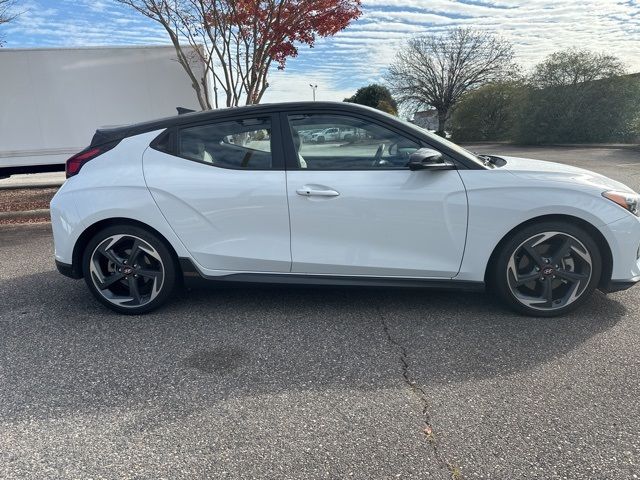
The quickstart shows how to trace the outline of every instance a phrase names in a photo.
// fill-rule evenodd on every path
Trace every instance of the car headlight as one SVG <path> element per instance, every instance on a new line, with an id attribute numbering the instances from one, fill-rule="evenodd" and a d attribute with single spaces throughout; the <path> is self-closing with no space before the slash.
<path id="1" fill-rule="evenodd" d="M 637 216 L 640 216 L 639 206 L 640 202 L 640 195 L 633 193 L 626 192 L 622 191 L 607 191 L 602 193 L 602 196 L 616 203 L 630 212 Z"/>

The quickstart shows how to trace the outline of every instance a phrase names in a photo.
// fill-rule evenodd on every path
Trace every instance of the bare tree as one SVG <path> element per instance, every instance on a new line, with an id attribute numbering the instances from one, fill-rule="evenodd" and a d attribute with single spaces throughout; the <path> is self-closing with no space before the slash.
<path id="1" fill-rule="evenodd" d="M 0 26 L 9 22 L 14 19 L 18 15 L 14 12 L 13 8 L 15 4 L 15 0 L 0 0 Z M 2 39 L 0 36 L 0 48 L 3 44 Z"/>
<path id="2" fill-rule="evenodd" d="M 200 47 L 191 50 L 184 48 L 180 42 L 181 32 L 186 28 L 184 23 L 192 14 L 187 8 L 195 3 L 190 0 L 117 0 L 118 2 L 129 6 L 145 16 L 161 24 L 166 31 L 176 51 L 178 61 L 188 76 L 196 94 L 199 105 L 203 109 L 211 109 L 211 103 L 208 97 L 207 79 L 211 69 L 211 59 L 207 57 Z M 200 74 L 196 69 L 194 63 L 195 58 L 201 60 L 205 70 Z"/>
<path id="3" fill-rule="evenodd" d="M 503 77 L 512 65 L 513 51 L 511 44 L 488 33 L 469 29 L 458 28 L 442 35 L 430 35 L 417 37 L 408 41 L 406 45 L 397 55 L 386 76 L 387 81 L 396 98 L 401 105 L 415 110 L 426 107 L 431 107 L 437 109 L 439 125 L 438 133 L 443 135 L 453 108 L 464 94 L 485 84 Z"/>
<path id="4" fill-rule="evenodd" d="M 0 0 L 0 25 L 6 23 L 10 21 L 16 17 L 16 15 L 12 13 L 12 9 L 15 4 L 15 0 Z"/>
<path id="5" fill-rule="evenodd" d="M 317 36 L 322 37 L 333 35 L 343 29 L 361 14 L 360 0 L 201 0 L 117 0 L 161 24 L 167 32 L 177 52 L 178 60 L 190 78 L 202 110 L 219 106 L 218 90 L 223 89 L 225 106 L 259 103 L 268 87 L 267 76 L 273 62 L 283 69 L 287 59 L 298 54 L 296 42 L 313 46 Z M 198 76 L 193 67 L 193 59 L 193 55 L 205 67 L 205 74 Z M 208 78 L 212 78 L 213 86 L 212 99 L 208 87 Z"/>

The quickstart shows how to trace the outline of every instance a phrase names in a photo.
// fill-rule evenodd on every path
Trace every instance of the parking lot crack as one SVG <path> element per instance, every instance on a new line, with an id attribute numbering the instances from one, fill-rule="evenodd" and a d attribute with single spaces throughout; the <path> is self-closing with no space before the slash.
<path id="1" fill-rule="evenodd" d="M 432 417 L 429 399 L 424 387 L 419 384 L 412 375 L 407 348 L 394 337 L 382 310 L 378 305 L 377 309 L 384 333 L 388 342 L 397 352 L 401 368 L 402 378 L 413 396 L 419 403 L 421 407 L 422 419 L 424 423 L 423 433 L 427 440 L 438 463 L 448 471 L 452 480 L 463 480 L 464 478 L 459 467 L 452 463 L 443 453 L 442 448 L 432 424 Z"/>

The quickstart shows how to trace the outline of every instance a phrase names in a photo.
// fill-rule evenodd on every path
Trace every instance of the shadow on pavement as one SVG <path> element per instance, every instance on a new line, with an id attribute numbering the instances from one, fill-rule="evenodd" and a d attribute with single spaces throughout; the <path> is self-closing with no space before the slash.
<path id="1" fill-rule="evenodd" d="M 517 316 L 494 304 L 488 295 L 424 290 L 349 288 L 255 288 L 203 289 L 181 293 L 168 306 L 146 316 L 116 316 L 93 300 L 83 281 L 72 281 L 52 271 L 0 281 L 0 377 L 2 381 L 0 420 L 55 417 L 119 407 L 134 408 L 153 403 L 170 412 L 186 414 L 229 398 L 320 389 L 357 389 L 366 391 L 399 386 L 402 381 L 397 351 L 388 341 L 382 327 L 383 317 L 395 339 L 407 348 L 420 378 L 427 382 L 447 382 L 490 377 L 530 369 L 570 351 L 597 334 L 613 327 L 627 311 L 621 303 L 598 293 L 576 314 L 557 319 L 542 319 Z M 160 422 L 161 412 L 145 422 Z"/>

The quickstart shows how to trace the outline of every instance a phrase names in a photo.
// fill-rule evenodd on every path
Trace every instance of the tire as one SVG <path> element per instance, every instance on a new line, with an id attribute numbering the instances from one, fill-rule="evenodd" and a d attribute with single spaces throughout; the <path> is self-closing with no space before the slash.
<path id="1" fill-rule="evenodd" d="M 567 222 L 553 221 L 542 221 L 527 226 L 513 233 L 503 244 L 495 259 L 489 281 L 489 287 L 504 303 L 516 311 L 530 316 L 551 317 L 563 315 L 576 309 L 586 301 L 599 284 L 602 268 L 602 257 L 597 244 L 588 232 L 578 226 Z"/>
<path id="2" fill-rule="evenodd" d="M 176 284 L 177 267 L 174 258 L 165 244 L 157 236 L 142 228 L 129 225 L 118 225 L 105 228 L 96 234 L 88 243 L 83 254 L 82 267 L 85 281 L 89 289 L 99 302 L 116 312 L 124 314 L 141 314 L 149 312 L 164 304 L 170 297 Z"/>

